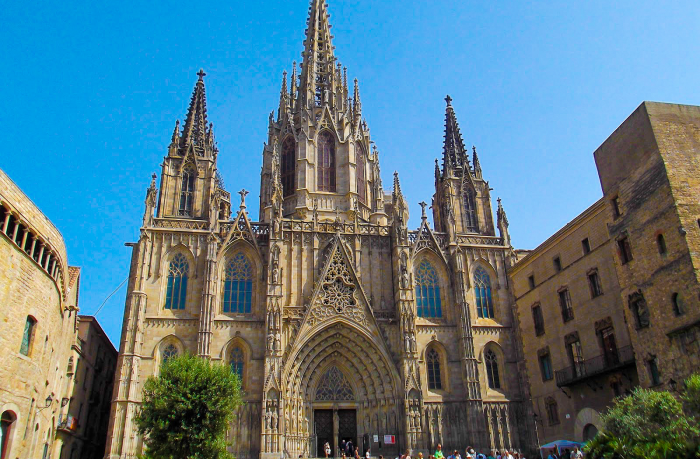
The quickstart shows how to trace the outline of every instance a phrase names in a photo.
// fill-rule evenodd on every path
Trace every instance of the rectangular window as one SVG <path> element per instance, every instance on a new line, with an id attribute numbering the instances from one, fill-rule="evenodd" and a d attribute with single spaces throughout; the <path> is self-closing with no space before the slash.
<path id="1" fill-rule="evenodd" d="M 629 242 L 628 237 L 624 236 L 617 241 L 620 255 L 621 263 L 625 264 L 633 259 Z"/>
<path id="2" fill-rule="evenodd" d="M 539 362 L 541 371 L 542 381 L 548 381 L 553 378 L 553 374 L 551 362 L 551 357 L 549 353 L 539 356 Z"/>
<path id="3" fill-rule="evenodd" d="M 545 333 L 545 329 L 542 311 L 540 305 L 535 305 L 532 309 L 533 320 L 536 334 L 536 336 L 540 336 Z"/>
<path id="4" fill-rule="evenodd" d="M 611 203 L 613 211 L 614 218 L 617 218 L 621 216 L 621 212 L 620 207 L 619 198 L 620 197 L 616 196 L 611 199 Z"/>
<path id="5" fill-rule="evenodd" d="M 553 263 L 555 271 L 555 272 L 559 272 L 562 270 L 562 266 L 560 257 L 558 256 L 553 259 Z"/>
<path id="6" fill-rule="evenodd" d="M 568 322 L 574 318 L 573 310 L 572 308 L 570 295 L 568 289 L 563 290 L 559 291 L 559 302 L 561 310 L 562 316 L 564 322 Z"/>
<path id="7" fill-rule="evenodd" d="M 660 374 L 658 368 L 657 362 L 657 358 L 655 357 L 647 361 L 647 363 L 651 380 L 652 386 L 660 385 Z"/>
<path id="8" fill-rule="evenodd" d="M 27 317 L 24 330 L 23 337 L 20 349 L 20 353 L 26 356 L 29 356 L 29 354 L 34 333 L 34 330 L 36 322 L 32 317 Z"/>
<path id="9" fill-rule="evenodd" d="M 535 288 L 535 280 L 534 275 L 530 275 L 528 278 L 528 280 L 529 286 L 531 290 Z"/>
<path id="10" fill-rule="evenodd" d="M 585 375 L 584 360 L 582 354 L 582 349 L 580 341 L 581 340 L 577 340 L 570 342 L 567 349 L 571 363 L 573 367 L 575 376 L 578 377 Z"/>
<path id="11" fill-rule="evenodd" d="M 592 298 L 598 297 L 598 296 L 602 295 L 602 290 L 599 277 L 597 271 L 593 271 L 588 274 L 588 278 L 589 286 Z"/>
<path id="12" fill-rule="evenodd" d="M 550 425 L 555 425 L 559 424 L 559 420 L 557 404 L 555 403 L 547 403 L 547 410 L 548 420 Z"/>
<path id="13" fill-rule="evenodd" d="M 620 363 L 619 356 L 615 340 L 614 331 L 612 327 L 608 327 L 601 329 L 599 333 L 603 350 L 604 361 L 606 368 L 617 366 Z"/>
<path id="14" fill-rule="evenodd" d="M 590 253 L 591 249 L 590 247 L 590 243 L 588 238 L 586 238 L 581 241 L 581 242 L 584 255 Z"/>

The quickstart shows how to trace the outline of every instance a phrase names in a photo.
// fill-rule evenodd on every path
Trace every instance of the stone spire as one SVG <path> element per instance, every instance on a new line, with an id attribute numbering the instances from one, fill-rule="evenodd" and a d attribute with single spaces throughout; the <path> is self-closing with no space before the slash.
<path id="1" fill-rule="evenodd" d="M 359 86 L 357 78 L 355 78 L 354 81 L 353 106 L 353 114 L 354 124 L 356 127 L 359 126 L 361 120 L 362 114 L 361 102 L 360 97 L 359 90 Z"/>
<path id="2" fill-rule="evenodd" d="M 446 171 L 461 169 L 465 164 L 465 151 L 464 144 L 454 110 L 451 104 L 451 98 L 448 94 L 445 99 L 447 105 L 445 119 L 445 129 L 443 153 L 443 176 L 448 175 Z"/>
<path id="3" fill-rule="evenodd" d="M 473 146 L 473 169 L 475 178 L 480 179 L 482 178 L 482 170 L 480 164 L 475 146 Z"/>
<path id="4" fill-rule="evenodd" d="M 171 144 L 176 145 L 178 144 L 179 138 L 179 131 L 180 121 L 176 119 L 176 124 L 173 132 L 171 140 Z"/>
<path id="5" fill-rule="evenodd" d="M 335 79 L 335 63 L 336 59 L 333 52 L 334 48 L 331 41 L 333 37 L 330 32 L 329 16 L 325 0 L 311 0 L 304 44 L 303 60 L 301 66 L 301 78 L 299 92 L 301 102 L 307 107 L 318 106 L 331 103 L 333 98 Z"/>
<path id="6" fill-rule="evenodd" d="M 199 156 L 205 156 L 207 152 L 204 151 L 207 143 L 208 132 L 206 103 L 205 88 L 203 78 L 206 75 L 201 68 L 198 74 L 198 79 L 193 92 L 183 128 L 183 132 L 180 141 L 180 146 L 183 151 L 191 145 L 198 147 L 196 151 Z"/>
<path id="7" fill-rule="evenodd" d="M 295 60 L 293 63 L 293 68 L 290 83 L 290 88 L 289 97 L 292 102 L 295 98 L 295 95 L 297 91 L 297 82 L 298 78 L 297 73 L 297 64 Z"/>
<path id="8" fill-rule="evenodd" d="M 396 171 L 394 172 L 393 189 L 393 194 L 392 192 L 394 203 L 399 197 L 403 198 L 402 192 L 400 187 L 399 176 L 398 172 Z"/>
<path id="9" fill-rule="evenodd" d="M 500 197 L 497 200 L 498 204 L 497 211 L 497 226 L 499 230 L 500 236 L 503 240 L 505 246 L 510 246 L 510 238 L 508 230 L 509 225 L 505 210 L 503 208 Z"/>
<path id="10" fill-rule="evenodd" d="M 279 119 L 289 106 L 289 94 L 287 84 L 287 72 L 284 70 L 283 75 L 280 96 L 279 106 L 278 113 L 278 117 Z"/>

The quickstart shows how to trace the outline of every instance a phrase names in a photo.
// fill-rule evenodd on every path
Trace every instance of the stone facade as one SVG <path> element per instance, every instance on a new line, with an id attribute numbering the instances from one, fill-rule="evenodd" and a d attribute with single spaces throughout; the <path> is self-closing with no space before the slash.
<path id="1" fill-rule="evenodd" d="M 71 377 L 68 389 L 70 396 L 70 403 L 61 408 L 57 428 L 55 451 L 59 451 L 59 459 L 98 459 L 103 457 L 106 441 L 114 376 L 117 358 L 117 351 L 94 317 L 79 315 L 77 337 L 72 349 L 72 360 L 66 373 Z"/>
<path id="2" fill-rule="evenodd" d="M 513 286 L 530 391 L 541 444 L 560 439 L 587 440 L 601 428 L 600 415 L 612 402 L 614 397 L 623 395 L 639 383 L 612 253 L 615 242 L 608 237 L 607 224 L 613 220 L 602 198 L 517 263 L 509 271 Z"/>
<path id="3" fill-rule="evenodd" d="M 697 198 L 700 192 L 700 107 L 682 105 L 644 102 L 594 153 L 606 204 L 611 220 L 607 225 L 610 236 L 615 242 L 615 266 L 621 289 L 620 293 L 637 359 L 637 367 L 641 386 L 662 387 L 672 390 L 700 366 L 700 319 L 698 271 L 700 264 L 700 203 Z"/>
<path id="4" fill-rule="evenodd" d="M 143 451 L 143 441 L 134 424 L 144 382 L 170 356 L 187 351 L 230 366 L 241 375 L 246 400 L 229 432 L 238 458 L 315 456 L 327 440 L 336 452 L 340 440 L 351 439 L 361 450 L 371 446 L 373 454 L 396 455 L 404 448 L 427 451 L 441 441 L 447 448 L 527 448 L 534 444 L 530 409 L 519 373 L 512 296 L 506 270 L 514 261 L 506 215 L 500 203 L 494 226 L 489 185 L 483 178 L 477 154 L 466 149 L 448 96 L 442 168 L 435 162 L 434 229 L 428 224 L 424 202 L 420 228 L 408 231 L 409 210 L 395 172 L 392 193 L 385 193 L 380 176 L 379 151 L 372 144 L 367 123 L 363 118 L 358 82 L 349 90 L 347 74 L 334 57 L 325 2 L 312 0 L 302 65 L 294 65 L 290 83 L 284 73 L 278 109 L 270 114 L 267 143 L 263 147 L 259 222 L 250 221 L 242 189 L 238 210 L 231 212 L 231 200 L 216 165 L 218 152 L 211 125 L 207 124 L 204 72 L 200 72 L 184 124 L 177 123 L 157 187 L 155 175 L 146 195 L 146 209 L 138 242 L 134 243 L 106 458 L 134 458 Z M 385 444 L 384 435 L 394 435 L 395 444 Z"/>
<path id="5" fill-rule="evenodd" d="M 28 197 L 0 169 L 0 305 L 0 347 L 4 350 L 0 359 L 0 412 L 2 416 L 2 435 L 0 457 L 5 458 L 34 458 L 51 453 L 62 398 L 66 395 L 68 380 L 65 373 L 71 354 L 71 346 L 77 322 L 79 268 L 68 267 L 65 246 L 61 234 Z"/>

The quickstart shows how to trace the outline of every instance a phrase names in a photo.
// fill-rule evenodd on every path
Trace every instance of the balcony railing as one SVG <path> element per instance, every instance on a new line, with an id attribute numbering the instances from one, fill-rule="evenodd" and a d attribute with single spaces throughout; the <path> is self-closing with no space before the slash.
<path id="1" fill-rule="evenodd" d="M 616 352 L 611 352 L 578 362 L 574 365 L 555 372 L 556 382 L 558 387 L 568 386 L 582 381 L 589 378 L 627 366 L 635 362 L 634 352 L 631 345 L 616 349 Z"/>

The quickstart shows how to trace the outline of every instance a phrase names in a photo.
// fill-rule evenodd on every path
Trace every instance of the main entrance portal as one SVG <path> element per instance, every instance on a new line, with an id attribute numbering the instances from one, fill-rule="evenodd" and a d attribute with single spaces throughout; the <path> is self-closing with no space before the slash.
<path id="1" fill-rule="evenodd" d="M 362 445 L 358 444 L 357 431 L 357 418 L 355 409 L 340 409 L 336 410 L 328 409 L 316 409 L 314 412 L 314 423 L 316 439 L 317 457 L 325 457 L 324 446 L 327 442 L 331 450 L 329 457 L 336 457 L 341 455 L 345 451 L 340 451 L 339 449 L 343 441 L 348 442 L 352 442 L 353 448 L 359 446 L 362 451 Z"/>

